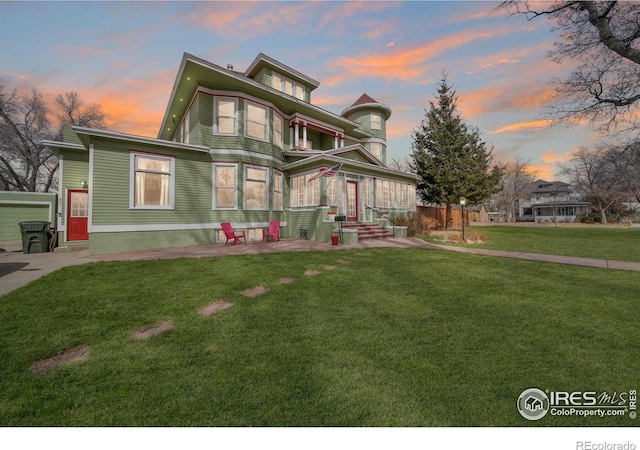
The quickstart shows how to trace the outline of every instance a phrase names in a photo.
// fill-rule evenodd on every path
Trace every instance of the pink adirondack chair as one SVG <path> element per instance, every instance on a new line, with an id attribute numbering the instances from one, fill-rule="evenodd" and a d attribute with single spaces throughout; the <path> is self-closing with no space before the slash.
<path id="1" fill-rule="evenodd" d="M 269 229 L 263 233 L 263 242 L 265 239 L 265 237 L 268 242 L 269 241 L 269 237 L 273 237 L 275 243 L 279 240 L 280 221 L 271 221 L 269 225 Z"/>
<path id="2" fill-rule="evenodd" d="M 230 240 L 234 240 L 234 245 L 238 245 L 238 241 L 240 238 L 244 239 L 246 244 L 246 238 L 244 230 L 241 234 L 236 234 L 230 223 L 226 222 L 220 224 L 226 237 L 225 246 Z"/>

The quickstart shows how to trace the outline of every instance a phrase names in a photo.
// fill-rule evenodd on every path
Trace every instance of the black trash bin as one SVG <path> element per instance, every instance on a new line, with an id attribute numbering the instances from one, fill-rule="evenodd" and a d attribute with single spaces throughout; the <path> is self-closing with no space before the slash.
<path id="1" fill-rule="evenodd" d="M 28 222 L 20 222 L 19 225 L 21 230 L 23 251 L 24 254 L 49 252 L 49 232 L 50 222 L 38 221 L 30 221 Z"/>

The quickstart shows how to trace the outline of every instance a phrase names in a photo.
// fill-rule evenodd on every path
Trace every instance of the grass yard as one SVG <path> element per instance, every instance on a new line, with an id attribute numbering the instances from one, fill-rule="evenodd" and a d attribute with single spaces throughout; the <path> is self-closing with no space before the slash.
<path id="1" fill-rule="evenodd" d="M 612 225 L 608 227 L 568 226 L 515 226 L 473 226 L 468 229 L 477 232 L 487 238 L 487 242 L 473 244 L 473 248 L 480 248 L 546 254 L 614 260 L 640 262 L 640 227 L 623 227 Z M 442 244 L 437 235 L 423 238 L 427 241 Z"/>
<path id="2" fill-rule="evenodd" d="M 535 423 L 523 419 L 515 407 L 520 392 L 531 387 L 560 391 L 625 391 L 638 388 L 640 333 L 640 273 L 606 270 L 486 257 L 423 249 L 369 249 L 359 250 L 133 262 L 95 263 L 62 269 L 0 299 L 0 426 L 629 426 L 638 424 L 627 417 L 546 417 Z M 30 364 L 80 345 L 89 346 L 88 358 L 39 374 L 29 373 Z M 135 330 L 171 320 L 176 328 L 146 340 L 135 340 Z M 198 309 L 224 298 L 234 306 L 209 317 L 198 315 Z M 239 292 L 260 285 L 271 291 L 252 299 Z M 294 279 L 290 285 L 278 282 L 287 276 Z M 320 272 L 314 276 L 303 275 L 308 269 Z"/>

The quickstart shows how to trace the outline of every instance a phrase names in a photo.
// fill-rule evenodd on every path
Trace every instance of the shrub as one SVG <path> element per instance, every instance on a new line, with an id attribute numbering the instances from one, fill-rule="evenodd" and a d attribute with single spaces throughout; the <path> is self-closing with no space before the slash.
<path id="1" fill-rule="evenodd" d="M 407 236 L 414 236 L 422 233 L 422 229 L 420 223 L 420 215 L 415 212 L 408 212 L 406 215 L 399 216 L 394 219 L 396 225 L 401 226 L 407 226 Z"/>
<path id="2" fill-rule="evenodd" d="M 409 212 L 406 214 L 398 217 L 394 219 L 397 226 L 407 226 L 407 235 L 410 236 L 422 235 L 423 234 L 430 235 L 432 230 L 435 229 L 438 224 L 436 219 L 426 216 L 418 212 Z"/>
<path id="3" fill-rule="evenodd" d="M 420 214 L 420 224 L 422 228 L 422 233 L 426 235 L 430 235 L 432 231 L 438 227 L 439 223 L 435 218 L 426 216 Z"/>

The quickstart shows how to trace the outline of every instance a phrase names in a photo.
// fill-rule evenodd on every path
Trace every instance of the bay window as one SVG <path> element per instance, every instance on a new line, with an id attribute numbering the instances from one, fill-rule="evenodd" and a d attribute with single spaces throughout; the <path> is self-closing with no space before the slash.
<path id="1" fill-rule="evenodd" d="M 249 209 L 264 210 L 268 209 L 268 168 L 264 167 L 245 165 L 244 178 L 244 208 Z"/>
<path id="2" fill-rule="evenodd" d="M 268 110 L 267 108 L 256 104 L 247 102 L 246 107 L 245 132 L 245 136 L 267 141 L 268 120 L 267 116 Z"/>
<path id="3" fill-rule="evenodd" d="M 282 117 L 278 114 L 274 112 L 273 115 L 273 144 L 283 149 L 283 124 L 284 122 Z"/>
<path id="4" fill-rule="evenodd" d="M 213 196 L 213 209 L 237 209 L 237 164 L 233 163 L 215 163 L 213 166 L 213 185 L 214 189 Z"/>
<path id="5" fill-rule="evenodd" d="M 214 134 L 227 135 L 237 135 L 237 99 L 229 98 L 215 98 L 215 107 L 214 109 L 215 113 Z"/>
<path id="6" fill-rule="evenodd" d="M 273 210 L 278 211 L 283 211 L 283 175 L 281 171 L 274 170 L 273 175 Z"/>

